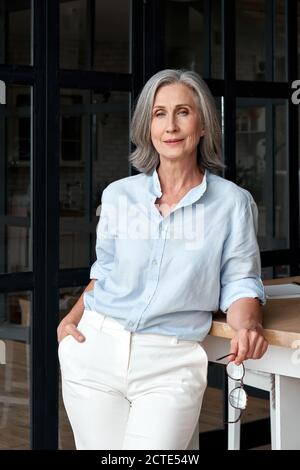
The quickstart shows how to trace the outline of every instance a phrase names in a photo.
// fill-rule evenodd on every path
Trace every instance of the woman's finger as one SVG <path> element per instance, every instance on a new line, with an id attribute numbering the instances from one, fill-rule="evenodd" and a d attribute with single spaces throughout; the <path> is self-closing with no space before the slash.
<path id="1" fill-rule="evenodd" d="M 247 359 L 252 359 L 255 352 L 256 346 L 257 348 L 257 343 L 259 339 L 260 338 L 264 339 L 258 332 L 254 330 L 249 332 L 249 347 L 247 357 Z"/>
<path id="2" fill-rule="evenodd" d="M 267 350 L 269 345 L 268 341 L 264 339 L 263 347 L 262 348 L 262 352 L 260 357 L 261 357 L 265 354 Z"/>
<path id="3" fill-rule="evenodd" d="M 251 357 L 253 359 L 259 359 L 263 354 L 264 343 L 265 341 L 264 337 L 261 336 L 257 339 L 254 351 Z"/>
<path id="4" fill-rule="evenodd" d="M 71 323 L 65 325 L 64 331 L 63 329 L 64 334 L 60 341 L 66 336 L 69 335 L 73 336 L 78 342 L 82 342 L 85 341 L 85 337 L 84 336 L 77 328 L 75 324 Z"/>
<path id="5" fill-rule="evenodd" d="M 234 336 L 231 341 L 230 351 L 230 355 L 231 354 L 235 356 L 237 355 L 238 347 L 238 341 L 237 336 Z"/>
<path id="6" fill-rule="evenodd" d="M 238 351 L 237 356 L 234 361 L 236 365 L 240 365 L 240 363 L 244 361 L 247 357 L 247 355 L 249 348 L 249 339 L 246 329 L 245 331 L 241 331 L 238 338 Z"/>

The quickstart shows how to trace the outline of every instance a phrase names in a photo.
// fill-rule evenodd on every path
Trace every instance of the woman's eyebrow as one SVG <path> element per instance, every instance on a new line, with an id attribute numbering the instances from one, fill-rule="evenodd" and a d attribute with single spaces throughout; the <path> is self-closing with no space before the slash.
<path id="1" fill-rule="evenodd" d="M 189 107 L 191 108 L 192 106 L 188 104 L 179 104 L 175 106 L 175 108 L 182 107 L 184 106 Z M 153 109 L 158 108 L 164 108 L 165 110 L 165 106 L 161 105 L 157 105 L 153 107 Z"/>

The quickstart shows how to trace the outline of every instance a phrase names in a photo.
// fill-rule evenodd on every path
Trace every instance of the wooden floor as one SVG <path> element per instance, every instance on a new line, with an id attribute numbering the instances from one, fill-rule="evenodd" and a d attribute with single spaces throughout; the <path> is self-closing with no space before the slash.
<path id="1" fill-rule="evenodd" d="M 30 449 L 29 411 L 28 384 L 28 375 L 26 367 L 29 356 L 25 344 L 7 341 L 7 365 L 0 365 L 0 449 Z M 222 391 L 214 388 L 208 388 L 205 394 L 199 423 L 201 432 L 222 428 L 223 411 L 222 410 L 223 402 Z M 59 440 L 59 449 L 75 449 L 72 432 L 65 412 L 60 393 L 59 414 L 60 419 Z M 243 415 L 243 422 L 264 418 L 269 416 L 269 401 L 256 398 L 249 397 L 247 408 Z M 268 446 L 263 448 L 271 448 Z"/>

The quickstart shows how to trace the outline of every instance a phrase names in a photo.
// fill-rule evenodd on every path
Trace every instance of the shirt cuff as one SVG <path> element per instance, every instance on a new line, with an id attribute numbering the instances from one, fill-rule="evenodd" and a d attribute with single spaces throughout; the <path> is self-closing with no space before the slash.
<path id="1" fill-rule="evenodd" d="M 225 313 L 227 313 L 228 309 L 232 303 L 239 299 L 244 298 L 258 298 L 261 305 L 266 305 L 266 297 L 264 287 L 261 280 L 251 279 L 251 286 L 249 285 L 247 286 L 242 280 L 235 284 L 235 286 L 231 285 L 227 285 L 222 288 L 221 292 L 220 309 Z M 250 279 L 247 279 L 247 284 L 249 284 Z"/>

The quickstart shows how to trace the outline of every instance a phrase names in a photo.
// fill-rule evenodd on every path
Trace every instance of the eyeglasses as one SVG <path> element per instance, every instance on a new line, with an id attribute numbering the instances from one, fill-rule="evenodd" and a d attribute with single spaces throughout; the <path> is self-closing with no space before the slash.
<path id="1" fill-rule="evenodd" d="M 236 420 L 232 421 L 227 421 L 226 424 L 232 424 L 237 423 L 240 419 L 243 411 L 246 409 L 248 396 L 244 388 L 243 380 L 245 373 L 245 368 L 243 362 L 239 365 L 235 364 L 232 360 L 226 366 L 226 372 L 229 378 L 235 381 L 239 381 L 240 385 L 232 390 L 229 395 L 229 402 L 232 407 L 239 410 L 240 412 L 239 416 Z M 218 361 L 230 356 L 235 355 L 231 353 L 216 359 Z"/>

